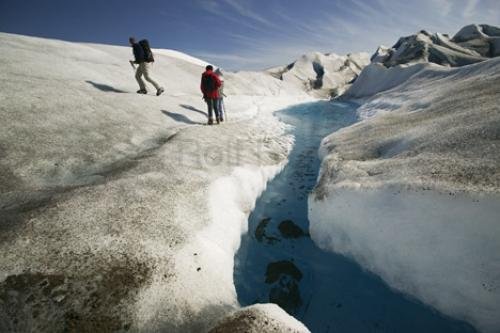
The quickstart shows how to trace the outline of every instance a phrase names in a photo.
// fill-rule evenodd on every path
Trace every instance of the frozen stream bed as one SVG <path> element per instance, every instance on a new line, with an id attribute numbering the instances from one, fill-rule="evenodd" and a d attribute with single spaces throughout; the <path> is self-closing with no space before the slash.
<path id="1" fill-rule="evenodd" d="M 249 219 L 249 232 L 243 236 L 241 247 L 235 257 L 234 277 L 239 302 L 243 305 L 272 302 L 279 305 L 302 322 L 313 332 L 475 332 L 469 324 L 443 315 L 434 309 L 412 298 L 391 289 L 379 277 L 364 270 L 356 263 L 342 256 L 322 251 L 311 240 L 308 233 L 309 228 L 307 199 L 316 182 L 320 165 L 317 153 L 321 140 L 333 131 L 349 125 L 356 121 L 355 105 L 327 101 L 293 107 L 277 113 L 281 120 L 292 126 L 290 130 L 295 138 L 295 144 L 289 156 L 289 163 L 268 185 L 266 190 L 258 200 L 256 206 Z"/>

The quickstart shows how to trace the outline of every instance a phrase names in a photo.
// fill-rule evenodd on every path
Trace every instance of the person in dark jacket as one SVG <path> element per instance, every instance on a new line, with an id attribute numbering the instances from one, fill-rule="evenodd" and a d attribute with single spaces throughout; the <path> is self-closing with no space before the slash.
<path id="1" fill-rule="evenodd" d="M 202 74 L 201 83 L 201 90 L 203 94 L 203 98 L 206 102 L 208 107 L 208 124 L 210 125 L 214 124 L 213 113 L 214 111 L 217 123 L 218 125 L 221 119 L 219 113 L 218 105 L 217 100 L 218 102 L 219 95 L 218 91 L 221 86 L 221 82 L 219 78 L 213 71 L 213 66 L 210 65 L 206 66 L 206 71 Z"/>
<path id="2" fill-rule="evenodd" d="M 129 42 L 132 47 L 135 60 L 130 62 L 138 65 L 136 72 L 135 77 L 141 89 L 136 92 L 142 94 L 147 94 L 146 84 L 142 78 L 142 76 L 155 87 L 157 91 L 156 95 L 159 96 L 164 92 L 164 88 L 160 86 L 157 82 L 150 77 L 151 64 L 155 60 L 151 57 L 149 60 L 143 48 L 140 44 L 135 41 L 135 38 L 129 37 Z"/>

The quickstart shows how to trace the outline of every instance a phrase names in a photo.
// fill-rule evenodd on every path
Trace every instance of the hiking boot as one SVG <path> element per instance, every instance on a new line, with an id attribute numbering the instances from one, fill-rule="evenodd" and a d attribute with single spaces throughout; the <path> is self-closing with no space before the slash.
<path id="1" fill-rule="evenodd" d="M 224 122 L 224 120 L 221 116 L 220 121 L 220 122 Z"/>
<path id="2" fill-rule="evenodd" d="M 213 119 L 209 119 L 207 124 L 209 125 L 213 125 Z"/>
<path id="3" fill-rule="evenodd" d="M 156 96 L 160 96 L 164 91 L 164 88 L 159 88 L 157 91 Z"/>
<path id="4" fill-rule="evenodd" d="M 218 117 L 216 120 L 217 124 L 220 124 L 220 119 Z"/>
<path id="5" fill-rule="evenodd" d="M 136 92 L 139 94 L 147 94 L 147 90 L 141 89 Z"/>

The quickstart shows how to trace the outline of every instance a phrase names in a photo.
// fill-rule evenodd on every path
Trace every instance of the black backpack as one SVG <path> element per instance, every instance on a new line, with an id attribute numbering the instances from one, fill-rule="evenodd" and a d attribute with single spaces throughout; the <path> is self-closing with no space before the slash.
<path id="1" fill-rule="evenodd" d="M 154 62 L 154 58 L 148 41 L 147 39 L 144 39 L 138 42 L 138 43 L 142 48 L 144 52 L 144 58 L 146 62 Z"/>
<path id="2" fill-rule="evenodd" d="M 202 82 L 203 87 L 205 91 L 210 92 L 216 90 L 216 85 L 215 80 L 212 75 L 203 75 Z"/>

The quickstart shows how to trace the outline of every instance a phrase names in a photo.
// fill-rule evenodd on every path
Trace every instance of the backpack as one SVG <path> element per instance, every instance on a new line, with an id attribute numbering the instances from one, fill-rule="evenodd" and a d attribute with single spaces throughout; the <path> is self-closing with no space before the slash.
<path id="1" fill-rule="evenodd" d="M 154 58 L 148 41 L 147 39 L 144 39 L 138 42 L 138 43 L 142 48 L 144 52 L 144 58 L 146 62 L 154 62 Z"/>
<path id="2" fill-rule="evenodd" d="M 212 92 L 216 90 L 217 90 L 216 85 L 216 83 L 214 77 L 211 75 L 203 75 L 202 82 L 203 90 L 207 92 Z"/>

